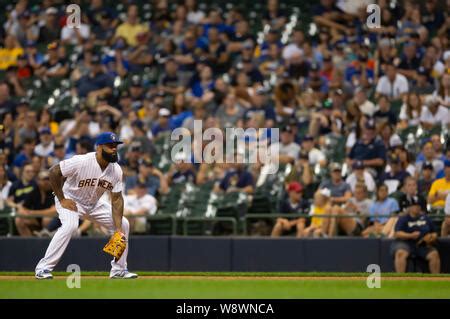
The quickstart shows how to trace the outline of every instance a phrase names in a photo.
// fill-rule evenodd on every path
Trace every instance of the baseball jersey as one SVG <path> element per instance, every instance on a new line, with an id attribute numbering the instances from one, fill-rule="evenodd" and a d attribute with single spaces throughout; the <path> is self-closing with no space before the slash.
<path id="1" fill-rule="evenodd" d="M 98 202 L 100 198 L 106 191 L 115 192 L 121 192 L 123 187 L 122 182 L 122 170 L 119 164 L 115 163 L 110 163 L 103 171 L 97 161 L 95 152 L 91 152 L 83 155 L 76 155 L 59 163 L 62 175 L 66 178 L 63 188 L 64 197 L 74 200 L 78 204 L 84 207 L 92 207 Z"/>

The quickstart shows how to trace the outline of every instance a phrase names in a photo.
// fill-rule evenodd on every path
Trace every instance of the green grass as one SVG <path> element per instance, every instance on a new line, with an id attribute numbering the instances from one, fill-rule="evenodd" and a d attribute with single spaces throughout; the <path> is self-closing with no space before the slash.
<path id="1" fill-rule="evenodd" d="M 97 278 L 81 278 L 81 289 L 69 289 L 66 284 L 66 273 L 61 273 L 62 276 L 53 280 L 39 281 L 33 278 L 7 279 L 1 279 L 6 273 L 0 273 L 0 294 L 0 298 L 124 298 L 190 299 L 199 298 L 211 299 L 222 298 L 226 299 L 231 298 L 241 299 L 286 298 L 298 299 L 309 298 L 450 298 L 450 281 L 431 281 L 400 279 L 382 281 L 380 289 L 368 289 L 364 278 L 356 280 L 309 280 L 269 279 L 272 275 L 307 276 L 340 276 L 344 274 L 332 273 L 269 273 L 267 278 L 247 280 L 243 279 L 220 279 L 214 280 L 210 278 L 174 278 L 170 279 L 160 278 L 140 278 L 136 280 L 108 280 L 105 273 L 82 273 L 91 276 L 95 274 L 105 276 Z M 218 275 L 233 276 L 240 275 L 259 276 L 265 273 L 201 273 L 201 275 Z M 166 275 L 170 274 L 183 275 L 191 275 L 200 273 L 161 273 L 157 272 L 145 273 L 139 275 Z M 363 276 L 368 274 L 349 274 L 345 276 L 354 275 Z M 8 275 L 18 275 L 19 273 L 8 273 Z M 31 273 L 20 273 L 26 275 Z"/>
<path id="2" fill-rule="evenodd" d="M 275 277 L 293 277 L 291 276 L 300 277 L 367 277 L 369 273 L 359 272 L 280 272 L 169 272 L 147 271 L 133 271 L 142 276 L 156 276 L 160 275 L 169 276 L 215 276 L 232 277 L 239 276 L 252 277 L 256 276 Z M 437 274 L 415 273 L 382 273 L 382 276 L 387 277 L 450 277 L 450 274 Z M 34 276 L 34 272 L 0 272 L 0 278 L 3 276 Z M 81 275 L 90 276 L 108 276 L 109 272 L 87 271 L 83 271 Z M 67 276 L 68 272 L 57 271 L 52 274 L 54 275 L 59 276 Z"/>

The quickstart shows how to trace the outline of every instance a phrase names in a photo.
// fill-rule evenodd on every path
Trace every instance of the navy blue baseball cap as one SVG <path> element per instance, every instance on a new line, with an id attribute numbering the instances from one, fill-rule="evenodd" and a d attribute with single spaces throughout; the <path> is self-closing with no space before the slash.
<path id="1" fill-rule="evenodd" d="M 97 145 L 110 144 L 108 143 L 122 144 L 123 142 L 119 140 L 119 139 L 115 133 L 109 132 L 103 132 L 97 136 L 96 143 Z"/>

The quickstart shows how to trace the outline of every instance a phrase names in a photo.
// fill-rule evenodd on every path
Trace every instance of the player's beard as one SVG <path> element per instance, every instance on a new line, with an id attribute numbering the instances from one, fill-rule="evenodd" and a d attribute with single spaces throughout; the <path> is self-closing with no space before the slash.
<path id="1" fill-rule="evenodd" d="M 110 163 L 114 163 L 118 161 L 118 154 L 116 153 L 109 154 L 104 150 L 102 150 L 102 155 L 103 159 Z"/>

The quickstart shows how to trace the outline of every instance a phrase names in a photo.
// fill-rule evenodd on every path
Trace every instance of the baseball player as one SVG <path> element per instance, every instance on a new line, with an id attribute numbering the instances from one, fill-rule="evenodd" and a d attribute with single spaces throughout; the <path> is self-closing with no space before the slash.
<path id="1" fill-rule="evenodd" d="M 62 256 L 72 236 L 77 230 L 80 218 L 88 219 L 105 227 L 112 234 L 120 234 L 125 244 L 128 240 L 129 230 L 129 221 L 123 217 L 123 211 L 124 203 L 122 195 L 122 170 L 118 162 L 117 146 L 122 143 L 113 132 L 105 132 L 98 136 L 96 142 L 96 152 L 74 156 L 57 164 L 50 169 L 50 180 L 55 197 L 55 204 L 62 226 L 57 230 L 48 247 L 44 258 L 40 260 L 35 270 L 35 278 L 40 279 L 52 279 L 52 271 Z M 111 262 L 112 267 L 109 278 L 134 279 L 138 275 L 127 271 L 127 261 L 128 245 L 126 245 L 120 258 Z M 106 191 L 110 192 L 111 203 L 100 198 Z"/>

